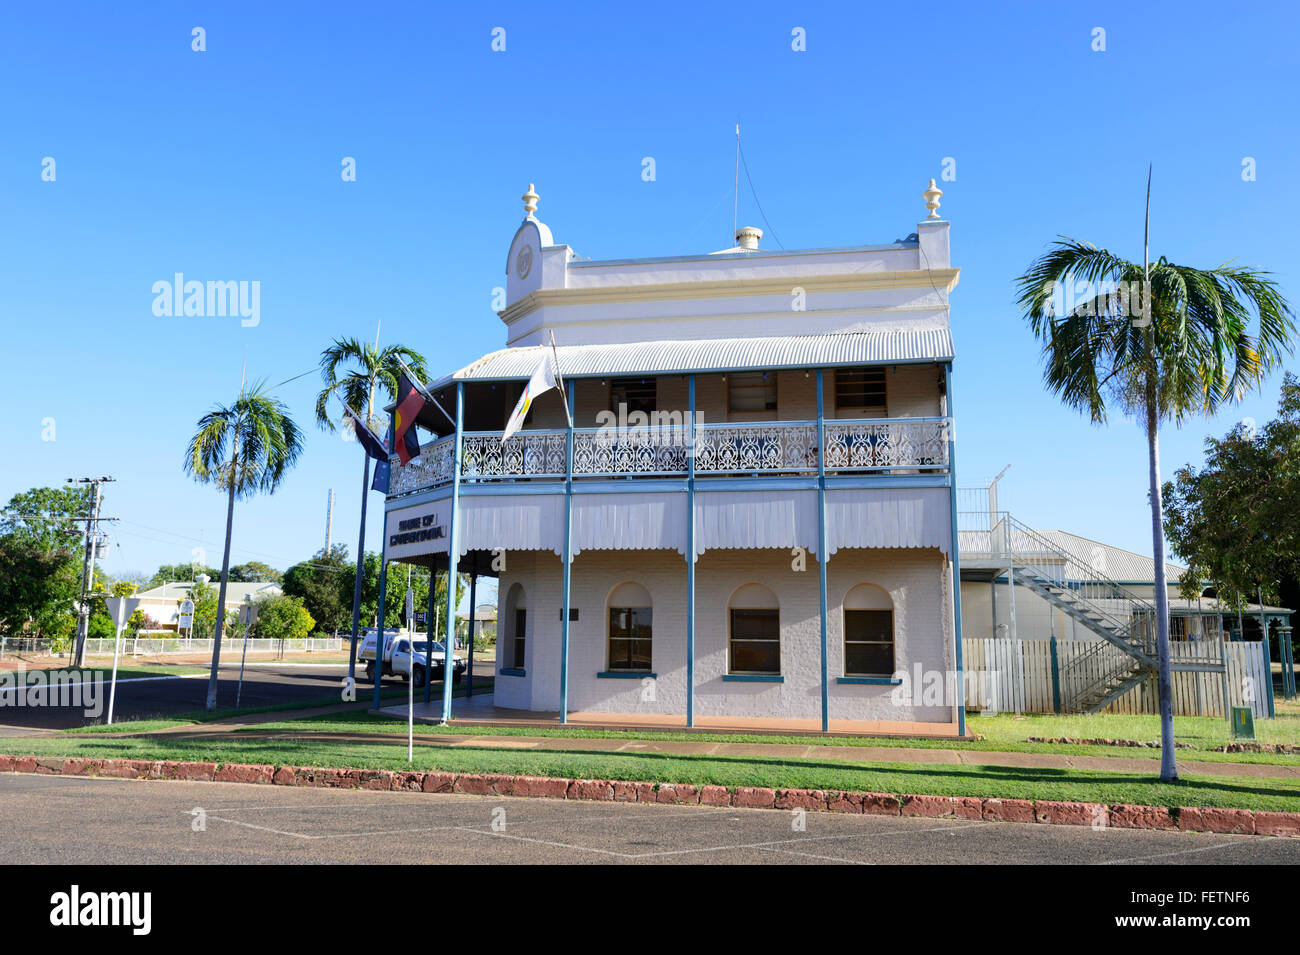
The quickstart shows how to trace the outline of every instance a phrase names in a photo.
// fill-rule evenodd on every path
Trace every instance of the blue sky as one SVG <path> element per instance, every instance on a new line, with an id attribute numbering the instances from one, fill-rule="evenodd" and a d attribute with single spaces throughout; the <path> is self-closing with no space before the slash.
<path id="1" fill-rule="evenodd" d="M 734 125 L 741 123 L 748 165 L 769 223 L 786 249 L 886 242 L 909 234 L 924 214 L 921 190 L 952 156 L 957 179 L 941 183 L 961 282 L 953 297 L 960 484 L 980 484 L 1009 463 L 1002 501 L 1028 524 L 1066 529 L 1150 554 L 1144 437 L 1132 422 L 1096 429 L 1043 391 L 1037 347 L 1014 307 L 1013 279 L 1060 232 L 1140 259 L 1145 169 L 1153 162 L 1152 252 L 1205 267 L 1230 259 L 1271 270 L 1293 300 L 1300 295 L 1294 227 L 1297 84 L 1291 45 L 1300 17 L 1288 4 L 845 4 L 486 5 L 477 10 L 419 4 L 130 4 L 10 8 L 0 44 L 0 313 L 4 322 L 0 497 L 71 476 L 113 474 L 105 513 L 121 518 L 105 568 L 116 575 L 189 559 L 194 546 L 219 564 L 225 501 L 181 472 L 184 444 L 211 403 L 234 399 L 245 359 L 250 376 L 280 381 L 310 370 L 334 335 L 381 336 L 422 350 L 435 371 L 449 371 L 505 343 L 490 301 L 530 181 L 556 238 L 592 259 L 704 252 L 730 245 Z M 355 549 L 360 450 L 313 427 L 314 373 L 278 391 L 310 432 L 306 455 L 277 495 L 238 504 L 233 561 L 262 560 L 283 568 L 323 546 L 327 490 L 336 489 L 335 538 Z M 261 322 L 154 316 L 152 284 L 179 271 L 191 279 L 260 281 Z M 1241 406 L 1163 437 L 1164 473 L 1200 457 L 1204 435 L 1274 412 L 1280 374 Z M 740 218 L 766 229 L 742 176 Z M 356 158 L 357 182 L 341 181 L 342 157 Z M 491 30 L 506 28 L 506 52 L 491 51 Z M 641 180 L 644 156 L 656 158 L 657 181 Z M 191 50 L 193 27 L 206 29 L 206 52 Z M 792 28 L 806 30 L 807 51 L 791 50 Z M 1258 179 L 1242 181 L 1242 158 L 1255 158 Z M 55 158 L 56 181 L 41 181 L 43 158 Z M 1106 52 L 1092 50 L 1094 27 L 1106 29 Z"/>

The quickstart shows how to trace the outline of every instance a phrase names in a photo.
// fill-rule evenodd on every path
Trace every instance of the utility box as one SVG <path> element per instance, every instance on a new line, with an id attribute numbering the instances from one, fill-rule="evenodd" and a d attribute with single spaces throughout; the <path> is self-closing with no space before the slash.
<path id="1" fill-rule="evenodd" d="M 1248 707 L 1232 707 L 1232 738 L 1240 740 L 1252 740 L 1256 739 L 1253 721 L 1253 711 Z"/>

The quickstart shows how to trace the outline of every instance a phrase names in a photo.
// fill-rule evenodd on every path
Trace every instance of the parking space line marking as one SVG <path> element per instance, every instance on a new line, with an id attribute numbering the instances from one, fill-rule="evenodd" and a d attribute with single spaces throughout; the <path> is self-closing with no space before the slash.
<path id="1" fill-rule="evenodd" d="M 1144 856 L 1102 861 L 1093 863 L 1099 865 L 1110 865 L 1125 864 L 1177 855 L 1209 851 L 1240 844 L 1234 841 L 1219 843 L 1215 845 L 1176 850 L 1167 852 Z"/>
<path id="2" fill-rule="evenodd" d="M 855 865 L 873 865 L 873 863 L 839 857 L 802 852 L 795 850 L 766 847 L 762 847 L 760 851 L 793 855 L 806 857 L 819 860 L 836 862 Z"/>

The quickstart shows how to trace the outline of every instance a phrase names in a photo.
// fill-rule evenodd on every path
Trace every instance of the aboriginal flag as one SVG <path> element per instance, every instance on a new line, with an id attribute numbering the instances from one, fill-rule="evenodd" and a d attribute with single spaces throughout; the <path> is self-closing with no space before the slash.
<path id="1" fill-rule="evenodd" d="M 415 424 L 416 418 L 425 405 L 427 400 L 414 386 L 404 372 L 399 379 L 396 406 L 394 414 L 393 441 L 402 464 L 406 464 L 420 453 L 420 446 Z"/>

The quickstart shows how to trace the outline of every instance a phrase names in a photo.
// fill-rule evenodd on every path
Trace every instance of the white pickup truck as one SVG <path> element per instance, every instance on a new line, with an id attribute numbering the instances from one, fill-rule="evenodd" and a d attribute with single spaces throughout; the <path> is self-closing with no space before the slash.
<path id="1" fill-rule="evenodd" d="M 416 686 L 423 687 L 426 679 L 426 657 L 429 651 L 428 639 L 421 637 L 413 639 L 411 635 L 388 629 L 385 634 L 382 668 L 382 676 L 398 676 L 405 680 L 410 679 L 413 673 Z M 375 677 L 375 649 L 377 641 L 377 631 L 371 629 L 364 632 L 362 645 L 359 651 L 359 659 L 365 662 L 365 678 L 373 683 Z M 432 680 L 442 681 L 445 662 L 445 651 L 443 642 L 434 642 L 432 646 L 432 658 L 429 662 Z M 453 684 L 460 684 L 467 669 L 466 659 L 453 657 Z"/>

